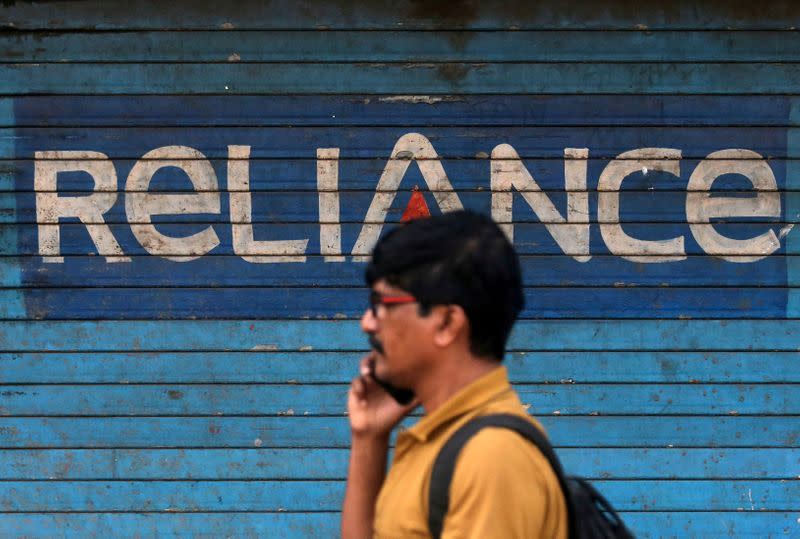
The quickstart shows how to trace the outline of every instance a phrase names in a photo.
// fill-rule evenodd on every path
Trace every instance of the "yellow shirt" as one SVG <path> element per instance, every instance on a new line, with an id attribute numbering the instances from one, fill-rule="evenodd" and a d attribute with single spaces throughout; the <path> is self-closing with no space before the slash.
<path id="1" fill-rule="evenodd" d="M 532 443 L 509 429 L 490 427 L 482 430 L 468 441 L 459 455 L 451 484 L 449 510 L 445 518 L 442 539 L 463 538 L 541 538 L 567 539 L 567 511 L 558 481 L 547 460 Z M 374 526 L 374 538 L 431 537 L 427 525 L 430 477 L 434 461 L 443 445 L 460 426 L 474 417 L 497 413 L 509 413 L 525 417 L 542 430 L 541 425 L 529 416 L 508 381 L 506 368 L 499 367 L 464 388 L 431 414 L 424 417 L 412 427 L 398 435 L 393 463 L 377 499 Z"/>

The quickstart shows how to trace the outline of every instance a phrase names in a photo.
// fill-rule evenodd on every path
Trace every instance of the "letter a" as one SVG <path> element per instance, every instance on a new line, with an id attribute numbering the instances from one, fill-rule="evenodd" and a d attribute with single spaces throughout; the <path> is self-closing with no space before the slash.
<path id="1" fill-rule="evenodd" d="M 430 141 L 423 135 L 416 133 L 409 133 L 399 138 L 392 151 L 391 156 L 377 184 L 375 194 L 366 215 L 365 222 L 352 250 L 353 261 L 365 261 L 378 239 L 390 207 L 395 197 L 399 186 L 412 160 L 416 162 L 427 185 L 442 212 L 449 212 L 463 209 L 463 205 L 453 188 Z"/>

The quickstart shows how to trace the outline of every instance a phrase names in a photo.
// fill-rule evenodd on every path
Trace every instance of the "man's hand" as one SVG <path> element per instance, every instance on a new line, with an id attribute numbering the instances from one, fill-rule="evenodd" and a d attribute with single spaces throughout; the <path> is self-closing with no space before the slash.
<path id="1" fill-rule="evenodd" d="M 361 360 L 360 367 L 361 375 L 353 380 L 348 395 L 348 413 L 351 427 L 352 439 L 348 476 L 342 515 L 342 539 L 363 539 L 372 537 L 375 503 L 384 480 L 390 433 L 394 426 L 418 404 L 416 400 L 406 406 L 400 405 L 371 377 L 369 364 L 373 355 L 368 355 Z"/>
<path id="2" fill-rule="evenodd" d="M 360 363 L 360 371 L 361 375 L 353 380 L 350 387 L 347 406 L 351 429 L 353 437 L 371 437 L 380 438 L 387 437 L 396 424 L 419 404 L 416 400 L 405 406 L 398 403 L 376 382 L 370 373 L 369 363 L 372 358 L 371 354 L 364 357 Z"/>

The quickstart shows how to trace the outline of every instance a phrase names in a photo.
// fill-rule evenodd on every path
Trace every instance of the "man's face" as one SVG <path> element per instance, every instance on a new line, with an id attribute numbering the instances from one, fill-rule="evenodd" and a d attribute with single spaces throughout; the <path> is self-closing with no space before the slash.
<path id="1" fill-rule="evenodd" d="M 408 292 L 387 284 L 384 280 L 378 280 L 371 289 L 386 303 L 378 302 L 374 311 L 368 307 L 361 319 L 362 330 L 368 334 L 375 353 L 375 373 L 377 377 L 399 387 L 413 388 L 419 375 L 424 372 L 426 363 L 431 356 L 432 345 L 431 338 L 432 323 L 430 318 L 419 315 L 419 304 L 413 301 Z"/>

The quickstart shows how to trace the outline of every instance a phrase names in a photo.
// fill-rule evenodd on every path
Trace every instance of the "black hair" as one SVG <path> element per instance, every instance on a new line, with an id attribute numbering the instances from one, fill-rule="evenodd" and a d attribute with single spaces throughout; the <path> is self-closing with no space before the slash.
<path id="1" fill-rule="evenodd" d="M 518 257 L 507 237 L 493 220 L 487 216 L 469 210 L 461 210 L 441 215 L 417 219 L 394 228 L 379 240 L 374 249 L 371 261 L 366 270 L 366 282 L 370 286 L 380 279 L 413 295 L 420 304 L 420 313 L 425 316 L 433 305 L 457 304 L 463 308 L 470 324 L 470 346 L 472 354 L 502 360 L 507 340 L 513 325 L 524 304 Z"/>

